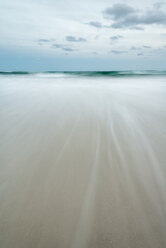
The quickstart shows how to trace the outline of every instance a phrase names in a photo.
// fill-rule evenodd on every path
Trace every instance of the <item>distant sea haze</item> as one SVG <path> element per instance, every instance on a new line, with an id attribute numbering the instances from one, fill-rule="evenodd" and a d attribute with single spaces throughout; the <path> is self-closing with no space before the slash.
<path id="1" fill-rule="evenodd" d="M 0 198 L 0 248 L 106 248 L 166 248 L 166 163 L 166 71 L 108 71 L 86 72 L 18 72 L 0 72 Z"/>

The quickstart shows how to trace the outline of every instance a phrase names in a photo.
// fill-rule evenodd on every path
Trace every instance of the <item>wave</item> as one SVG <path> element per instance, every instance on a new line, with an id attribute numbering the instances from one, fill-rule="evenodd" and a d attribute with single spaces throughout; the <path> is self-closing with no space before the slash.
<path id="1" fill-rule="evenodd" d="M 36 73 L 25 71 L 0 71 L 0 75 L 25 75 L 30 74 L 34 74 Z"/>
<path id="2" fill-rule="evenodd" d="M 135 71 L 129 70 L 131 71 L 50 71 L 38 72 L 20 71 L 0 71 L 0 75 L 6 75 L 10 76 L 15 75 L 19 76 L 20 75 L 33 75 L 46 77 L 49 76 L 61 77 L 66 75 L 71 76 L 96 77 L 111 77 L 138 76 L 153 76 L 157 75 L 166 76 L 166 71 L 151 70 L 147 70 Z"/>

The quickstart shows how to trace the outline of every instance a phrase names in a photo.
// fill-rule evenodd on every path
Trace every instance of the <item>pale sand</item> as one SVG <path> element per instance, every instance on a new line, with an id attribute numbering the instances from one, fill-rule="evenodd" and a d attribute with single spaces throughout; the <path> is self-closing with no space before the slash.
<path id="1" fill-rule="evenodd" d="M 0 248 L 156 248 L 166 248 L 166 78 L 121 78 L 117 79 L 91 78 L 59 78 L 21 77 L 1 77 L 0 90 L 1 127 L 0 132 L 1 159 L 0 172 Z"/>

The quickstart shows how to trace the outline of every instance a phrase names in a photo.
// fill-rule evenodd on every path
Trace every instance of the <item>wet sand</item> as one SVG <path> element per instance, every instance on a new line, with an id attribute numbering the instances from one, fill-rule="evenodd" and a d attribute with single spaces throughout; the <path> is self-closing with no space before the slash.
<path id="1" fill-rule="evenodd" d="M 9 77 L 1 76 L 0 81 L 0 148 L 0 248 L 119 248 L 166 248 L 166 77 L 95 78 L 59 77 L 21 76 Z"/>

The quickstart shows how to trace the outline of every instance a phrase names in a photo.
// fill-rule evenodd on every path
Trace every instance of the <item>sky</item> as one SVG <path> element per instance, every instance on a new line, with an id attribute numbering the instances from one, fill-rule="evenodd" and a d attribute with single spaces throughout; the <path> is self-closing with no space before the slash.
<path id="1" fill-rule="evenodd" d="M 21 70 L 28 71 L 43 71 L 54 70 L 56 71 L 81 70 L 166 70 L 166 1 L 144 0 L 135 1 L 131 0 L 69 0 L 0 0 L 0 71 L 7 71 Z"/>

